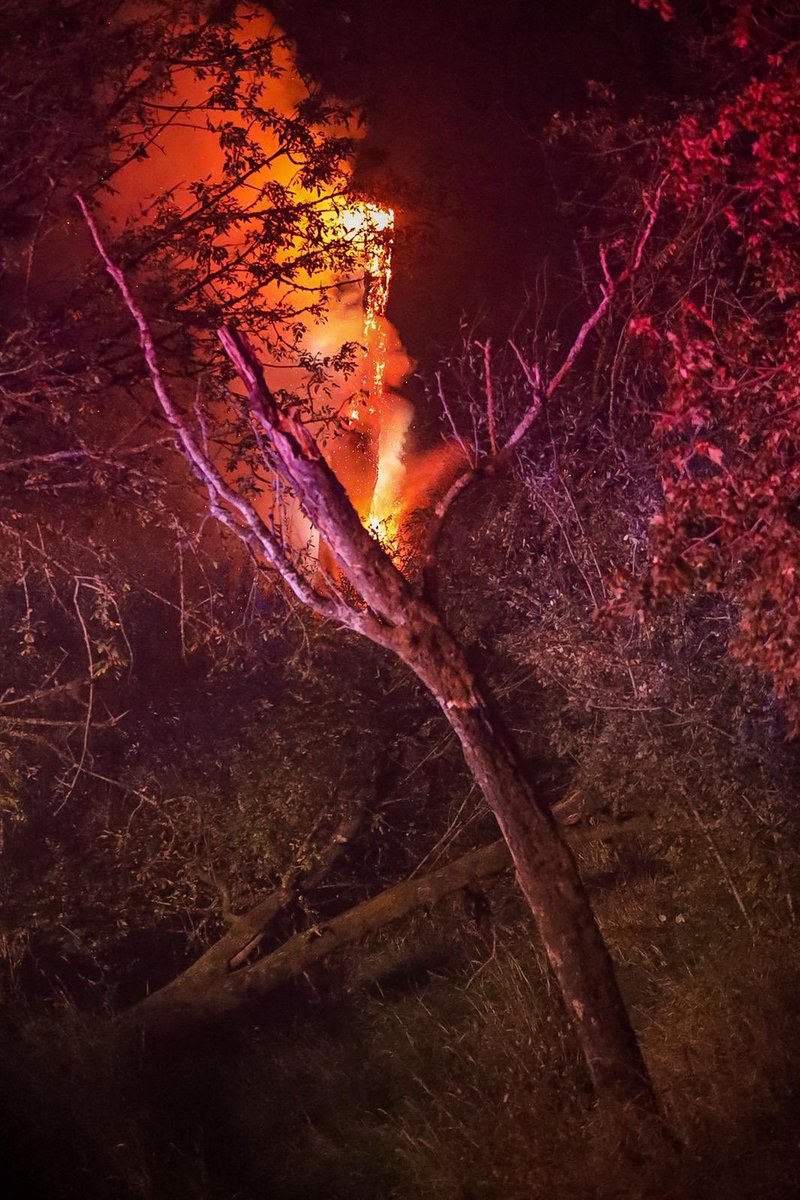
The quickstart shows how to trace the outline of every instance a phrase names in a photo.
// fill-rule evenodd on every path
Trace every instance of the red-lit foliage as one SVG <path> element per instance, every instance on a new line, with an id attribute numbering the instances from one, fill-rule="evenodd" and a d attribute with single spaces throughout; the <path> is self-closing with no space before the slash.
<path id="1" fill-rule="evenodd" d="M 640 9 L 657 13 L 665 21 L 671 21 L 675 15 L 675 10 L 673 4 L 668 0 L 633 0 L 633 3 Z"/>
<path id="2" fill-rule="evenodd" d="M 694 583 L 728 594 L 739 607 L 739 623 L 731 647 L 742 661 L 769 674 L 785 706 L 791 731 L 800 732 L 800 308 L 800 69 L 797 45 L 783 43 L 712 116 L 682 116 L 665 139 L 669 176 L 666 198 L 683 230 L 665 257 L 680 247 L 673 267 L 669 301 L 641 306 L 627 327 L 638 342 L 639 355 L 657 363 L 666 389 L 653 426 L 662 452 L 663 511 L 654 522 L 650 584 L 656 596 L 670 595 Z M 745 26 L 739 23 L 733 41 L 743 48 Z"/>

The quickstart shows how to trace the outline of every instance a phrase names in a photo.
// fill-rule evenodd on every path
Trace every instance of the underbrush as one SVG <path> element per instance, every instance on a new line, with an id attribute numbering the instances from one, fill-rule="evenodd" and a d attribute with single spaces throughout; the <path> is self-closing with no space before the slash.
<path id="1" fill-rule="evenodd" d="M 549 982 L 528 918 L 509 879 L 492 884 L 479 927 L 460 899 L 409 922 L 302 989 L 283 995 L 258 1025 L 211 1032 L 144 1064 L 122 1066 L 106 1021 L 64 1007 L 7 1021 L 2 1031 L 6 1128 L 27 1196 L 245 1200 L 561 1200 L 709 1199 L 788 1200 L 800 1193 L 800 1161 L 793 1111 L 800 1093 L 800 938 L 789 890 L 785 851 L 778 871 L 771 842 L 759 826 L 688 815 L 686 824 L 587 837 L 581 844 L 582 863 L 669 1122 L 683 1147 L 671 1152 L 659 1138 L 623 1148 L 592 1104 L 583 1068 Z"/>

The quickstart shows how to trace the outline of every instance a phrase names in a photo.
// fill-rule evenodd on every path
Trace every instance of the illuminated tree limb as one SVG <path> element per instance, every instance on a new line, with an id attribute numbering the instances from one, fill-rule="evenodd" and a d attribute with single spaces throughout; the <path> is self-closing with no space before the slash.
<path id="1" fill-rule="evenodd" d="M 487 456 L 465 455 L 467 464 L 435 506 L 433 516 L 426 532 L 426 544 L 423 558 L 426 593 L 434 600 L 436 593 L 436 573 L 438 547 L 443 527 L 454 504 L 475 481 L 495 475 L 510 460 L 520 443 L 537 419 L 545 402 L 554 396 L 574 367 L 589 337 L 607 314 L 620 287 L 640 269 L 645 249 L 656 221 L 666 181 L 665 177 L 645 201 L 646 219 L 630 253 L 628 263 L 615 278 L 608 267 L 606 246 L 601 248 L 600 259 L 604 280 L 601 286 L 601 299 L 580 327 L 560 365 L 546 382 L 538 364 L 528 362 L 516 344 L 510 340 L 509 345 L 521 367 L 530 391 L 530 401 L 508 438 L 499 446 L 496 433 L 496 400 L 492 376 L 491 340 L 477 344 L 481 352 L 490 451 Z M 439 393 L 444 399 L 444 391 L 439 379 Z M 453 422 L 448 410 L 447 415 L 452 426 Z"/>
<path id="2" fill-rule="evenodd" d="M 123 272 L 114 263 L 105 247 L 94 219 L 82 197 L 78 195 L 76 199 L 97 248 L 109 273 L 138 327 L 140 343 L 157 399 L 163 415 L 173 430 L 180 450 L 207 492 L 211 512 L 256 554 L 264 557 L 279 573 L 295 596 L 303 603 L 324 617 L 340 618 L 343 605 L 335 598 L 325 597 L 318 593 L 287 558 L 273 530 L 260 516 L 252 504 L 244 498 L 230 485 L 194 436 L 184 416 L 173 400 L 162 373 L 149 325 L 128 284 Z"/>
<path id="3" fill-rule="evenodd" d="M 165 386 L 146 321 L 121 272 L 110 259 L 85 204 L 81 204 L 95 242 L 139 329 L 141 344 L 161 409 L 175 432 L 179 447 L 206 488 L 212 513 L 252 548 L 259 547 L 297 597 L 316 611 L 331 616 L 396 654 L 427 688 L 458 738 L 467 765 L 498 823 L 531 911 L 598 1096 L 624 1111 L 651 1114 L 658 1109 L 647 1069 L 617 985 L 613 964 L 595 918 L 574 859 L 545 801 L 532 788 L 522 757 L 492 698 L 473 672 L 463 651 L 434 608 L 420 597 L 362 525 L 342 485 L 321 454 L 306 426 L 279 406 L 266 381 L 255 350 L 241 333 L 226 326 L 219 338 L 245 384 L 251 421 L 263 437 L 268 470 L 276 470 L 290 483 L 302 507 L 330 549 L 333 558 L 358 594 L 352 608 L 339 597 L 324 600 L 287 558 L 285 548 L 245 498 L 226 482 L 192 433 Z M 240 992 L 235 973 L 227 984 L 230 996 Z M 370 920 L 349 918 L 367 932 Z"/>

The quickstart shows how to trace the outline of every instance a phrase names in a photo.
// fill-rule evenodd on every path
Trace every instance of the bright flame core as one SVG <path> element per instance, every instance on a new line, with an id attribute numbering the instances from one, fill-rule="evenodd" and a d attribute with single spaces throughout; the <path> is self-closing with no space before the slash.
<path id="1" fill-rule="evenodd" d="M 367 352 L 372 369 L 369 390 L 377 399 L 383 393 L 387 353 L 386 331 L 383 322 L 385 315 L 391 276 L 391 264 L 394 229 L 394 211 L 367 201 L 360 201 L 344 209 L 339 215 L 340 230 L 355 243 L 364 268 L 364 333 Z"/>
<path id="2" fill-rule="evenodd" d="M 364 265 L 364 337 L 369 366 L 370 410 L 379 412 L 376 478 L 368 513 L 363 519 L 367 528 L 390 550 L 396 549 L 400 531 L 403 483 L 405 476 L 404 448 L 411 417 L 410 405 L 398 397 L 389 398 L 386 392 L 386 369 L 389 350 L 385 317 L 392 271 L 392 254 L 394 231 L 394 211 L 368 202 L 361 202 L 346 209 L 340 216 L 344 232 L 364 241 L 359 253 Z M 358 419 L 356 409 L 351 417 Z"/>

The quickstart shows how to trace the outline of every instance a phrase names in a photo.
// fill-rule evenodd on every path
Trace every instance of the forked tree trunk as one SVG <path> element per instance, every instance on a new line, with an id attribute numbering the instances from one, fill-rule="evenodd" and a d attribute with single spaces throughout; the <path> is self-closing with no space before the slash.
<path id="1" fill-rule="evenodd" d="M 109 271 L 139 327 L 141 343 L 163 415 L 174 429 L 179 447 L 206 488 L 211 511 L 253 550 L 275 566 L 299 600 L 387 648 L 407 664 L 434 696 L 459 739 L 467 765 L 498 822 L 510 852 L 520 884 L 535 917 L 549 961 L 575 1029 L 598 1096 L 644 1113 L 657 1110 L 651 1082 L 619 991 L 614 969 L 572 856 L 545 804 L 538 799 L 527 781 L 519 753 L 469 667 L 464 654 L 433 609 L 413 588 L 364 528 L 340 481 L 331 471 L 307 427 L 293 413 L 281 407 L 267 385 L 257 355 L 245 337 L 231 327 L 220 330 L 221 342 L 246 387 L 253 432 L 267 471 L 273 471 L 293 488 L 304 510 L 331 550 L 335 561 L 361 598 L 353 606 L 341 596 L 323 597 L 286 556 L 286 548 L 257 510 L 223 475 L 174 402 L 163 378 L 150 329 L 119 268 L 110 258 L 84 201 L 78 199 L 90 230 Z M 584 325 L 573 349 L 576 354 L 592 322 Z M 609 289 L 598 313 L 611 302 Z"/>
<path id="2" fill-rule="evenodd" d="M 418 603 L 393 648 L 433 694 L 459 740 L 468 767 L 497 820 L 512 857 L 520 887 L 530 904 L 547 956 L 578 1037 L 597 1095 L 620 1103 L 655 1111 L 656 1103 L 649 1075 L 620 993 L 612 961 L 601 934 L 574 859 L 547 806 L 535 794 L 526 777 L 520 755 L 502 721 L 467 664 L 464 653 L 429 606 Z"/>
<path id="3" fill-rule="evenodd" d="M 269 454 L 295 489 L 310 520 L 320 532 L 339 567 L 363 599 L 360 605 L 345 608 L 337 601 L 335 618 L 396 654 L 407 664 L 434 696 L 459 739 L 468 766 L 496 818 L 509 847 L 520 884 L 539 927 L 546 952 L 599 1097 L 644 1112 L 657 1110 L 653 1088 L 618 987 L 615 972 L 574 860 L 549 811 L 527 782 L 520 754 L 469 667 L 464 652 L 445 627 L 435 609 L 417 593 L 364 528 L 343 487 L 328 466 L 305 426 L 291 413 L 281 409 L 266 384 L 256 354 L 241 333 L 225 329 L 219 334 L 247 389 L 255 421 L 269 441 Z"/>

